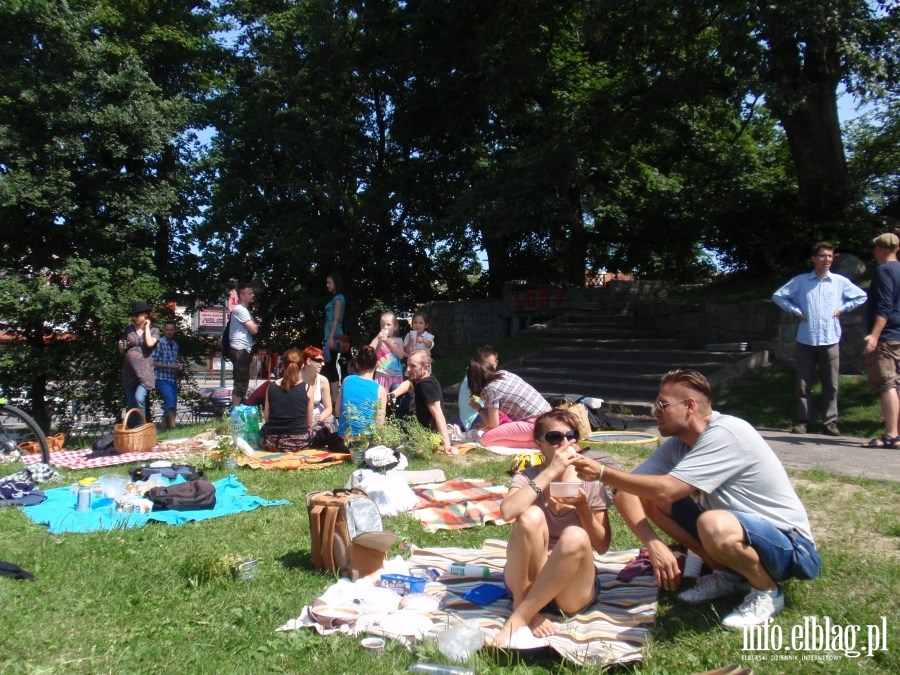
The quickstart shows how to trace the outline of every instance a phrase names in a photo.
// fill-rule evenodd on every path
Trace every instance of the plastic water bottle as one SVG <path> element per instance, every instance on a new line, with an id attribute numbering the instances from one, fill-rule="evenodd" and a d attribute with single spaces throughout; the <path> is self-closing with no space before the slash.
<path id="1" fill-rule="evenodd" d="M 424 663 L 418 663 L 409 666 L 408 671 L 415 673 L 429 673 L 435 675 L 475 675 L 475 671 L 472 669 L 456 666 L 438 664 Z"/>
<path id="2" fill-rule="evenodd" d="M 490 577 L 491 573 L 490 569 L 469 563 L 451 563 L 447 573 L 454 576 L 473 577 L 486 578 Z"/>
<path id="3" fill-rule="evenodd" d="M 230 429 L 234 445 L 237 445 L 238 438 L 244 438 L 244 422 L 240 412 L 240 406 L 234 406 L 231 411 L 230 416 Z"/>

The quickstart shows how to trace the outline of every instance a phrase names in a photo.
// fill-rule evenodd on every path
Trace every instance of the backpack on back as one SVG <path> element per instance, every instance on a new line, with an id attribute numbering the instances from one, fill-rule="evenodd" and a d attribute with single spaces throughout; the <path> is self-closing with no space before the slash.
<path id="1" fill-rule="evenodd" d="M 349 489 L 339 488 L 333 490 L 309 493 L 306 498 L 310 529 L 313 568 L 364 576 L 380 568 L 390 547 L 397 539 L 396 535 L 383 532 L 381 516 L 376 504 L 359 488 Z"/>
<path id="2" fill-rule="evenodd" d="M 220 338 L 220 350 L 223 357 L 230 360 L 230 348 L 231 316 L 230 314 Z"/>

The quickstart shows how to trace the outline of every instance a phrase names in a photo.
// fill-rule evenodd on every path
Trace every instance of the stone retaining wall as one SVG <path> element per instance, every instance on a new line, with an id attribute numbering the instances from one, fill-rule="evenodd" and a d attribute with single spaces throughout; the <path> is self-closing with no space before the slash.
<path id="1" fill-rule="evenodd" d="M 534 323 L 543 322 L 565 313 L 579 310 L 621 315 L 630 313 L 636 305 L 657 294 L 668 286 L 668 282 L 615 280 L 602 287 L 559 287 L 528 285 L 509 285 L 500 299 L 478 299 L 459 301 L 436 301 L 420 306 L 429 316 L 430 332 L 436 336 L 435 354 L 439 356 L 446 350 L 478 346 L 500 338 L 514 336 Z"/>
<path id="2" fill-rule="evenodd" d="M 693 348 L 704 349 L 708 343 L 747 342 L 751 351 L 768 350 L 776 362 L 793 363 L 798 319 L 784 312 L 768 299 L 750 302 L 725 305 L 678 303 L 643 303 L 635 309 L 636 325 L 651 329 L 660 336 L 679 337 L 688 341 Z M 865 330 L 865 306 L 841 317 L 843 332 L 841 342 L 841 374 L 859 374 L 865 372 L 862 353 Z"/>

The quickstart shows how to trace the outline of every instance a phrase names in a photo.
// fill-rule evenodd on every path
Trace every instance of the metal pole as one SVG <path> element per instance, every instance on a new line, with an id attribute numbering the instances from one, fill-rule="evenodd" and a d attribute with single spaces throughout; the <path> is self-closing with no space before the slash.
<path id="1" fill-rule="evenodd" d="M 227 327 L 227 323 L 226 319 L 227 315 L 228 293 L 227 289 L 222 302 L 223 334 Z M 225 384 L 225 355 L 223 352 L 220 356 L 220 388 L 224 388 Z"/>

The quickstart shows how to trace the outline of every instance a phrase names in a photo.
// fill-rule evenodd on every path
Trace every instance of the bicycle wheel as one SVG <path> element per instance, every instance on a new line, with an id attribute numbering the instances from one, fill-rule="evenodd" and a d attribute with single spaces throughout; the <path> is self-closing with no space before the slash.
<path id="1" fill-rule="evenodd" d="M 20 445 L 35 447 L 39 448 L 43 463 L 49 463 L 49 449 L 45 435 L 35 421 L 25 412 L 11 405 L 5 404 L 0 406 L 0 443 L 4 452 L 9 452 L 20 449 Z"/>

